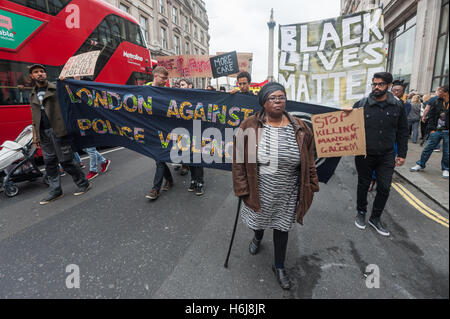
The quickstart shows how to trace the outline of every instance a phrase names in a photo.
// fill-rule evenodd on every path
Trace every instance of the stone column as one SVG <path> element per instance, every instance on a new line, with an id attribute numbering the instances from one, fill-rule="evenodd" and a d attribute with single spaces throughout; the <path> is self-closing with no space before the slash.
<path id="1" fill-rule="evenodd" d="M 439 28 L 441 5 L 441 1 L 431 0 L 419 0 L 417 4 L 417 18 L 416 29 L 415 46 L 414 51 L 410 54 L 414 54 L 413 65 L 413 71 L 411 77 L 411 81 L 410 88 L 415 89 L 420 93 L 429 93 L 431 90 L 432 80 L 435 63 L 435 58 Z"/>
<path id="2" fill-rule="evenodd" d="M 274 58 L 274 29 L 276 25 L 276 23 L 274 20 L 273 14 L 273 10 L 272 8 L 271 13 L 270 21 L 267 23 L 269 28 L 269 44 L 268 65 L 268 80 L 270 81 L 274 81 L 274 72 L 273 67 L 274 69 L 274 62 L 273 64 Z"/>

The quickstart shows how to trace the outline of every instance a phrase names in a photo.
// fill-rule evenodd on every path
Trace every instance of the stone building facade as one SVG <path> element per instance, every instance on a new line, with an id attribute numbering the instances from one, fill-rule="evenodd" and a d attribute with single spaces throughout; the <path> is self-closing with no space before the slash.
<path id="1" fill-rule="evenodd" d="M 194 54 L 205 55 L 209 54 L 209 22 L 204 0 L 103 0 L 132 15 L 140 24 L 148 47 L 151 53 L 152 58 L 163 55 L 167 56 L 171 55 Z M 207 79 L 193 79 L 195 83 L 195 88 L 205 88 L 208 81 Z"/>
<path id="2" fill-rule="evenodd" d="M 393 74 L 395 79 L 404 79 L 409 85 L 409 89 L 413 89 L 421 93 L 433 91 L 439 86 L 446 84 L 448 85 L 449 77 L 449 0 L 341 0 L 341 14 L 348 14 L 377 7 L 383 8 L 385 25 L 386 44 L 388 49 L 387 70 Z"/>

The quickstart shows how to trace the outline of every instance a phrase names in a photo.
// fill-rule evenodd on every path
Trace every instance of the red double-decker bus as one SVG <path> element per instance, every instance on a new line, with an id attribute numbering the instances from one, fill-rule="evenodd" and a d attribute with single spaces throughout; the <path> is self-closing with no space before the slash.
<path id="1" fill-rule="evenodd" d="M 49 81 L 56 81 L 64 65 L 70 57 L 83 53 L 97 50 L 101 51 L 95 70 L 94 81 L 118 84 L 140 85 L 152 80 L 152 67 L 153 63 L 139 24 L 133 17 L 100 0 L 1 0 L 0 5 L 0 145 L 6 140 L 14 140 L 25 127 L 31 123 L 31 113 L 29 105 L 29 96 L 33 85 L 30 80 L 27 66 L 38 63 L 46 66 Z"/>

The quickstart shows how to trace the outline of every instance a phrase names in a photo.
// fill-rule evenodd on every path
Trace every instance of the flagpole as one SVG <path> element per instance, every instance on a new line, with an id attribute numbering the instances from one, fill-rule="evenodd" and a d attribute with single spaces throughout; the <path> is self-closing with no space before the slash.
<path id="1" fill-rule="evenodd" d="M 228 268 L 228 263 L 231 251 L 232 246 L 234 239 L 237 226 L 237 224 L 239 216 L 242 200 L 243 199 L 239 198 L 236 217 L 233 230 L 231 239 L 230 243 L 229 248 L 224 266 L 226 268 Z"/>

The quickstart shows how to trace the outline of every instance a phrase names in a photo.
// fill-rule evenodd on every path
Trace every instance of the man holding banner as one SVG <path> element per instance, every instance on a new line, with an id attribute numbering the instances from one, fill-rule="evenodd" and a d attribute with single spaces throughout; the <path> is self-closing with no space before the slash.
<path id="1" fill-rule="evenodd" d="M 235 89 L 229 93 L 233 94 L 238 93 L 250 95 L 254 95 L 252 91 L 250 89 L 251 79 L 251 75 L 247 72 L 243 72 L 239 73 L 237 77 L 237 84 L 239 87 L 239 89 Z"/>
<path id="2" fill-rule="evenodd" d="M 29 67 L 30 78 L 36 83 L 30 96 L 33 131 L 33 141 L 37 148 L 41 147 L 50 189 L 48 196 L 40 201 L 40 205 L 44 205 L 63 197 L 63 192 L 61 186 L 61 179 L 58 168 L 58 162 L 60 162 L 65 172 L 70 174 L 78 189 L 74 194 L 76 196 L 82 195 L 89 190 L 91 186 L 78 164 L 75 164 L 74 155 L 71 144 L 71 139 L 68 134 L 60 107 L 55 84 L 48 82 L 45 67 L 39 64 L 35 64 Z"/>
<path id="3" fill-rule="evenodd" d="M 153 187 L 150 191 L 145 197 L 151 200 L 155 200 L 159 197 L 162 184 L 164 179 L 166 180 L 163 187 L 163 191 L 168 191 L 170 187 L 174 184 L 173 178 L 169 168 L 165 162 L 156 161 L 156 170 L 154 178 L 154 182 Z M 168 72 L 163 66 L 157 66 L 153 71 L 154 79 L 151 86 L 160 87 L 164 87 L 168 79 Z"/>
<path id="4" fill-rule="evenodd" d="M 406 113 L 403 103 L 388 91 L 392 86 L 393 78 L 391 74 L 386 72 L 375 73 L 372 82 L 372 92 L 369 96 L 357 102 L 353 108 L 364 108 L 367 152 L 367 156 L 355 156 L 355 162 L 358 175 L 357 198 L 357 213 L 355 224 L 359 229 L 366 229 L 365 216 L 367 212 L 367 195 L 373 172 L 376 172 L 378 186 L 369 223 L 378 233 L 384 236 L 390 236 L 389 232 L 382 223 L 380 219 L 389 196 L 394 166 L 403 166 L 407 154 L 408 142 L 408 129 Z M 398 145 L 398 153 L 397 158 L 394 149 L 395 141 Z"/>

